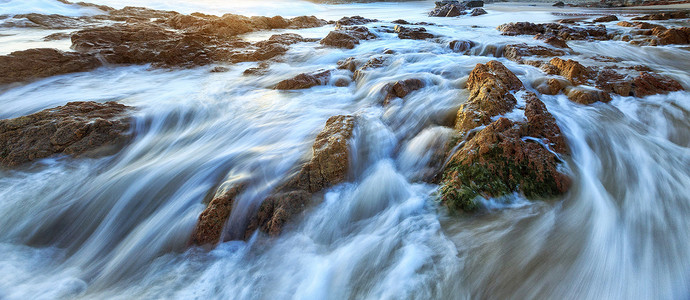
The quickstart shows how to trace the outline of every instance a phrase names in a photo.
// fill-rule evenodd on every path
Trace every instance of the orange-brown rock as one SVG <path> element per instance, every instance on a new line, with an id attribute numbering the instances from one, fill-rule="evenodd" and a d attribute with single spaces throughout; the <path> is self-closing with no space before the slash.
<path id="1" fill-rule="evenodd" d="M 690 27 L 683 27 L 681 28 L 676 28 L 666 29 L 656 28 L 651 32 L 658 37 L 658 42 L 660 45 L 679 44 L 690 44 Z"/>
<path id="2" fill-rule="evenodd" d="M 581 87 L 572 87 L 567 92 L 568 99 L 574 102 L 586 105 L 591 104 L 597 102 L 609 102 L 611 99 L 609 93 L 596 89 L 587 88 Z"/>
<path id="3" fill-rule="evenodd" d="M 539 92 L 543 94 L 550 95 L 555 95 L 562 91 L 564 89 L 565 85 L 559 80 L 554 78 L 550 78 L 538 85 L 535 89 Z"/>
<path id="4" fill-rule="evenodd" d="M 599 72 L 595 81 L 595 86 L 600 89 L 608 93 L 614 93 L 623 96 L 632 96 L 632 83 L 629 77 L 610 69 L 604 69 Z"/>
<path id="5" fill-rule="evenodd" d="M 504 57 L 510 60 L 517 62 L 522 62 L 522 57 L 533 56 L 546 57 L 555 56 L 559 56 L 567 54 L 563 50 L 535 45 L 528 45 L 523 43 L 521 44 L 510 44 L 505 46 L 503 52 Z"/>
<path id="6" fill-rule="evenodd" d="M 9 166 L 17 166 L 34 160 L 48 157 L 57 154 L 63 154 L 75 156 L 86 155 L 105 155 L 110 154 L 122 147 L 131 135 L 130 130 L 131 119 L 126 114 L 130 107 L 113 102 L 100 103 L 92 102 L 70 102 L 63 106 L 44 110 L 33 114 L 12 119 L 0 120 L 0 165 Z"/>
<path id="7" fill-rule="evenodd" d="M 226 223 L 232 211 L 234 202 L 236 198 L 245 188 L 245 184 L 239 184 L 231 187 L 215 197 L 209 203 L 205 210 L 201 213 L 191 238 L 191 243 L 195 245 L 214 245 L 221 241 Z"/>
<path id="8" fill-rule="evenodd" d="M 688 18 L 688 12 L 686 11 L 677 11 L 673 12 L 667 12 L 651 14 L 632 18 L 632 20 L 660 20 L 677 19 Z"/>
<path id="9" fill-rule="evenodd" d="M 414 78 L 404 80 L 396 81 L 395 83 L 391 83 L 384 86 L 383 90 L 385 94 L 383 105 L 389 105 L 390 101 L 396 98 L 403 98 L 413 91 L 420 89 L 424 87 L 424 83 L 422 80 Z"/>
<path id="10" fill-rule="evenodd" d="M 362 40 L 366 40 L 375 38 L 375 36 L 369 31 L 367 27 L 361 26 L 354 26 L 350 27 L 345 27 L 329 32 L 327 36 L 323 38 L 320 42 L 323 45 L 341 48 L 352 49 Z"/>
<path id="11" fill-rule="evenodd" d="M 468 101 L 462 105 L 457 117 L 455 127 L 461 132 L 465 132 L 478 126 L 491 123 L 491 117 L 506 113 L 513 109 L 517 102 L 513 95 L 509 92 L 523 88 L 522 82 L 509 70 L 505 66 L 499 62 L 494 60 L 484 64 L 477 64 L 469 76 L 467 83 L 470 94 Z"/>
<path id="12" fill-rule="evenodd" d="M 472 211 L 478 208 L 476 197 L 490 198 L 503 196 L 517 191 L 529 198 L 547 198 L 564 193 L 568 190 L 571 181 L 567 175 L 560 172 L 558 166 L 562 161 L 556 153 L 567 154 L 568 148 L 557 124 L 544 105 L 534 94 L 527 94 L 525 113 L 528 121 L 524 123 L 514 122 L 502 117 L 489 124 L 469 139 L 458 151 L 453 154 L 444 169 L 440 192 L 442 202 L 452 208 L 465 211 Z"/>
<path id="13" fill-rule="evenodd" d="M 652 74 L 647 72 L 640 72 L 640 75 L 634 79 L 633 84 L 633 92 L 636 97 L 644 97 L 650 95 L 667 93 L 669 92 L 683 90 L 683 87 L 676 81 L 670 78 Z"/>
<path id="14" fill-rule="evenodd" d="M 13 52 L 8 55 L 0 56 L 0 84 L 4 84 L 57 75 L 76 72 L 88 71 L 101 66 L 100 62 L 94 55 L 70 52 L 64 52 L 53 49 L 45 49 L 41 48 Z"/>
<path id="15" fill-rule="evenodd" d="M 565 41 L 557 37 L 553 36 L 549 37 L 544 40 L 545 43 L 555 47 L 562 48 L 569 48 L 569 47 Z"/>
<path id="16" fill-rule="evenodd" d="M 354 116 L 339 115 L 329 118 L 323 130 L 318 134 L 312 147 L 313 156 L 302 168 L 299 173 L 292 178 L 274 194 L 263 201 L 256 216 L 252 217 L 244 238 L 251 236 L 257 229 L 274 236 L 279 234 L 287 223 L 293 219 L 307 208 L 313 194 L 331 186 L 346 181 L 350 163 L 350 141 L 352 137 L 356 121 Z"/>
<path id="17" fill-rule="evenodd" d="M 436 37 L 434 35 L 427 32 L 425 28 L 421 27 L 417 28 L 407 27 L 400 25 L 395 25 L 394 30 L 400 39 L 410 39 L 419 40 L 432 38 Z"/>
<path id="18" fill-rule="evenodd" d="M 594 19 L 593 22 L 609 22 L 616 21 L 619 19 L 614 15 L 606 15 L 608 16 L 604 16 L 597 18 Z"/>
<path id="19" fill-rule="evenodd" d="M 350 17 L 344 17 L 337 21 L 335 23 L 336 28 L 342 27 L 345 26 L 362 25 L 373 22 L 377 22 L 379 20 L 374 19 L 370 19 L 359 16 L 354 16 Z"/>
<path id="20" fill-rule="evenodd" d="M 592 78 L 592 70 L 582 65 L 578 62 L 571 59 L 565 60 L 557 57 L 552 59 L 549 63 L 551 65 L 557 70 L 557 75 L 560 75 L 571 81 L 573 84 L 578 85 L 586 82 Z M 553 72 L 553 69 L 548 69 L 547 72 Z"/>
<path id="21" fill-rule="evenodd" d="M 540 35 L 541 38 L 545 39 L 554 36 L 566 41 L 573 40 L 607 40 L 610 38 L 607 34 L 606 27 L 602 25 L 582 27 L 568 26 L 564 24 L 552 23 L 538 24 L 527 22 L 514 22 L 500 25 L 497 29 L 504 35 Z"/>
<path id="22" fill-rule="evenodd" d="M 353 77 L 356 80 L 363 78 L 366 73 L 371 69 L 373 69 L 378 68 L 383 66 L 385 59 L 384 57 L 378 56 L 377 57 L 373 57 L 370 59 L 360 67 L 354 72 Z"/>
<path id="23" fill-rule="evenodd" d="M 325 70 L 311 73 L 303 73 L 298 75 L 293 78 L 288 79 L 281 81 L 277 84 L 275 88 L 281 90 L 286 90 L 305 89 L 310 88 L 314 86 L 327 84 L 331 76 L 331 70 Z"/>
<path id="24" fill-rule="evenodd" d="M 454 40 L 449 43 L 450 50 L 451 49 L 455 52 L 461 53 L 465 54 L 466 53 L 472 48 L 475 46 L 475 42 L 468 40 Z"/>

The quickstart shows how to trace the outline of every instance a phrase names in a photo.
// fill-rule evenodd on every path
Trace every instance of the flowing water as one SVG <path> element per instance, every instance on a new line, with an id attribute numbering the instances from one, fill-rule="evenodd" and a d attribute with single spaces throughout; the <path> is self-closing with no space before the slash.
<path id="1" fill-rule="evenodd" d="M 349 50 L 318 47 L 317 43 L 296 44 L 264 77 L 244 77 L 241 72 L 256 63 L 231 64 L 227 73 L 209 73 L 210 66 L 184 70 L 151 69 L 147 66 L 103 67 L 91 72 L 57 76 L 0 90 L 0 118 L 16 117 L 77 100 L 116 101 L 136 107 L 133 142 L 116 155 L 95 159 L 49 158 L 17 170 L 0 170 L 0 299 L 114 298 L 119 299 L 319 299 L 542 298 L 565 299 L 688 299 L 690 293 L 690 92 L 679 92 L 640 98 L 615 96 L 612 102 L 584 106 L 568 101 L 564 95 L 541 97 L 566 135 L 573 156 L 565 163 L 575 182 L 566 196 L 548 201 L 529 201 L 517 195 L 483 201 L 486 211 L 474 216 L 451 213 L 435 201 L 436 185 L 421 182 L 433 150 L 443 146 L 453 131 L 444 126 L 468 96 L 463 84 L 474 65 L 494 59 L 492 47 L 517 42 L 537 43 L 530 37 L 504 37 L 493 27 L 509 21 L 546 22 L 561 18 L 542 8 L 490 5 L 486 16 L 443 19 L 425 17 L 432 2 L 351 4 L 334 6 L 295 1 L 165 1 L 103 0 L 94 2 L 118 7 L 133 4 L 184 12 L 237 13 L 252 15 L 316 15 L 330 20 L 357 14 L 382 20 L 368 25 L 380 37 Z M 348 180 L 318 195 L 312 208 L 276 239 L 255 234 L 249 241 L 227 241 L 211 251 L 188 247 L 189 236 L 209 194 L 219 183 L 250 182 L 249 188 L 238 197 L 227 228 L 228 240 L 241 236 L 248 217 L 266 196 L 307 158 L 314 138 L 331 115 L 352 114 L 359 116 L 351 151 L 352 165 Z M 644 64 L 690 88 L 688 50 L 680 47 L 639 47 L 616 41 L 571 43 L 570 47 L 586 56 L 603 55 L 618 57 L 623 65 Z M 274 84 L 297 73 L 332 67 L 341 59 L 377 55 L 387 48 L 396 51 L 382 68 L 372 70 L 364 79 L 345 87 L 323 86 L 289 92 L 272 90 Z M 426 28 L 446 42 L 403 40 L 375 29 L 399 18 L 440 23 Z M 53 1 L 0 0 L 0 14 L 31 12 L 83 15 L 94 12 Z M 379 105 L 381 88 L 388 82 L 413 77 L 424 80 L 426 87 L 384 108 Z M 34 29 L 1 29 L 2 51 L 36 47 L 44 33 Z M 538 69 L 501 59 L 529 88 L 544 75 Z M 452 39 L 469 39 L 480 44 L 470 56 L 451 52 L 446 43 Z M 291 31 L 309 37 L 324 37 L 333 26 Z M 247 40 L 260 40 L 280 31 L 247 34 Z"/>

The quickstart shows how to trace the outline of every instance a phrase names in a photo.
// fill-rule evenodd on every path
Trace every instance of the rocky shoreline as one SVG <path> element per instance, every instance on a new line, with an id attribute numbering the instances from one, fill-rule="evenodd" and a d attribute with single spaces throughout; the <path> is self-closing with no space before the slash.
<path id="1" fill-rule="evenodd" d="M 641 97 L 684 90 L 680 83 L 643 65 L 622 66 L 612 57 L 581 57 L 568 44 L 574 42 L 620 41 L 640 46 L 690 45 L 690 28 L 654 22 L 668 20 L 688 20 L 688 11 L 638 16 L 629 22 L 612 15 L 587 21 L 538 24 L 526 22 L 506 23 L 495 29 L 505 36 L 534 36 L 535 43 L 506 44 L 489 51 L 494 60 L 474 66 L 466 82 L 467 100 L 457 99 L 460 108 L 452 125 L 456 136 L 437 154 L 435 173 L 424 180 L 440 184 L 438 199 L 453 210 L 473 212 L 480 208 L 477 198 L 496 198 L 517 193 L 529 199 L 550 199 L 568 192 L 572 179 L 564 167 L 569 154 L 568 145 L 556 121 L 540 97 L 562 93 L 571 101 L 584 105 L 611 101 L 612 96 Z M 248 17 L 230 14 L 215 16 L 198 13 L 187 15 L 175 12 L 128 7 L 119 10 L 104 6 L 95 6 L 106 14 L 87 17 L 31 14 L 14 16 L 4 21 L 3 26 L 76 30 L 68 35 L 74 51 L 66 52 L 53 49 L 28 49 L 0 56 L 0 84 L 16 84 L 50 76 L 92 70 L 105 64 L 124 65 L 150 65 L 154 68 L 189 68 L 208 65 L 259 62 L 259 66 L 245 70 L 245 76 L 260 76 L 296 43 L 307 43 L 311 46 L 353 49 L 388 33 L 405 40 L 425 40 L 442 43 L 446 50 L 473 56 L 479 41 L 455 40 L 429 32 L 425 27 L 438 26 L 430 23 L 412 23 L 402 20 L 387 22 L 355 16 L 329 21 L 310 16 L 294 17 Z M 76 102 L 22 117 L 0 121 L 0 163 L 5 167 L 16 167 L 43 158 L 61 154 L 75 156 L 113 154 L 137 134 L 130 132 L 131 112 L 134 108 L 115 103 Z M 316 136 L 310 157 L 292 177 L 288 178 L 268 196 L 250 217 L 243 238 L 250 238 L 257 230 L 275 236 L 319 198 L 324 190 L 348 180 L 352 144 L 359 118 L 356 114 L 332 116 Z M 396 51 L 387 50 L 367 57 L 351 57 L 326 68 L 303 73 L 275 84 L 275 90 L 296 90 L 328 85 L 346 86 L 366 79 L 368 73 L 389 63 Z M 224 240 L 224 230 L 236 200 L 250 183 L 241 182 L 217 190 L 198 220 L 190 241 L 193 245 L 214 245 Z M 387 83 L 379 92 L 381 107 L 404 99 L 413 93 L 424 93 L 431 83 L 413 77 Z M 441 17 L 481 16 L 483 1 L 441 1 L 429 15 Z M 259 42 L 247 42 L 239 35 L 261 30 L 313 28 L 332 25 L 334 29 L 321 38 L 306 38 L 294 33 L 281 33 Z M 499 60 L 532 66 L 540 70 L 542 77 L 531 83 L 523 82 Z M 222 66 L 211 70 L 222 73 Z"/>

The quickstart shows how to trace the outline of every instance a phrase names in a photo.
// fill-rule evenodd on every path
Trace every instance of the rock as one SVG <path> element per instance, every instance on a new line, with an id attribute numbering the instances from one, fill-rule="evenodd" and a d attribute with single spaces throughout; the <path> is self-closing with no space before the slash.
<path id="1" fill-rule="evenodd" d="M 455 52 L 466 54 L 469 50 L 475 46 L 475 44 L 473 41 L 465 40 L 454 40 L 449 43 L 450 50 L 451 49 Z"/>
<path id="2" fill-rule="evenodd" d="M 559 1 L 555 3 L 552 5 L 555 7 L 564 7 L 565 5 L 565 3 L 561 1 Z"/>
<path id="3" fill-rule="evenodd" d="M 526 100 L 525 114 L 527 122 L 521 123 L 502 118 L 492 122 L 479 131 L 464 143 L 462 147 L 453 154 L 444 168 L 440 191 L 441 201 L 451 208 L 471 212 L 478 208 L 476 197 L 488 198 L 504 196 L 518 191 L 529 198 L 544 198 L 563 194 L 568 190 L 571 182 L 568 176 L 559 171 L 560 158 L 556 153 L 563 155 L 568 153 L 568 148 L 557 124 L 542 102 L 533 93 L 527 93 Z"/>
<path id="4" fill-rule="evenodd" d="M 46 41 L 53 41 L 66 39 L 70 38 L 70 34 L 68 33 L 55 33 L 44 37 L 43 40 Z"/>
<path id="5" fill-rule="evenodd" d="M 228 72 L 229 70 L 229 68 L 221 66 L 215 66 L 217 67 L 213 67 L 210 71 L 212 73 L 221 73 Z"/>
<path id="6" fill-rule="evenodd" d="M 8 55 L 0 56 L 0 80 L 0 84 L 4 84 L 63 74 L 88 71 L 101 66 L 101 62 L 93 55 L 80 53 L 68 52 L 63 52 L 58 50 L 41 48 L 13 52 Z"/>
<path id="7" fill-rule="evenodd" d="M 484 3 L 484 1 L 482 0 L 467 0 L 462 2 L 463 6 L 467 7 L 468 8 L 474 8 L 483 7 Z"/>
<path id="8" fill-rule="evenodd" d="M 33 114 L 12 119 L 0 120 L 0 164 L 4 166 L 17 166 L 34 160 L 48 157 L 57 154 L 64 154 L 73 156 L 88 155 L 105 155 L 110 154 L 122 147 L 131 136 L 130 129 L 131 120 L 125 113 L 132 108 L 113 102 L 100 103 L 92 102 L 70 102 L 63 106 L 44 110 Z"/>
<path id="9" fill-rule="evenodd" d="M 567 92 L 568 99 L 574 102 L 582 104 L 587 105 L 597 102 L 609 102 L 611 99 L 610 95 L 606 92 L 600 90 L 588 88 L 580 87 L 572 87 Z"/>
<path id="10" fill-rule="evenodd" d="M 350 27 L 332 31 L 324 38 L 319 42 L 323 45 L 336 47 L 341 48 L 352 49 L 362 40 L 372 39 L 376 37 L 365 27 L 361 26 L 353 26 L 355 27 Z"/>
<path id="11" fill-rule="evenodd" d="M 633 27 L 636 26 L 632 23 L 625 21 L 621 21 L 616 24 L 617 25 L 623 27 Z"/>
<path id="12" fill-rule="evenodd" d="M 480 8 L 475 8 L 471 11 L 470 16 L 477 16 L 487 14 L 487 13 L 484 9 Z"/>
<path id="13" fill-rule="evenodd" d="M 506 45 L 504 48 L 503 56 L 512 61 L 521 62 L 523 57 L 528 56 L 538 56 L 542 57 L 559 56 L 567 54 L 565 51 L 557 49 L 549 48 L 541 46 L 531 46 L 524 44 L 514 44 Z"/>
<path id="14" fill-rule="evenodd" d="M 399 98 L 403 98 L 409 94 L 410 92 L 415 91 L 424 87 L 424 83 L 421 79 L 411 78 L 409 79 L 397 81 L 394 83 L 387 84 L 383 89 L 385 95 L 383 105 L 385 106 L 389 104 L 392 99 Z"/>
<path id="15" fill-rule="evenodd" d="M 330 78 L 331 74 L 331 70 L 325 70 L 312 73 L 303 73 L 298 75 L 293 78 L 284 80 L 278 83 L 275 88 L 281 90 L 286 90 L 305 89 L 310 88 L 314 86 L 327 84 Z"/>
<path id="16" fill-rule="evenodd" d="M 349 58 L 337 62 L 338 67 L 336 68 L 341 69 L 349 70 L 351 72 L 355 72 L 359 66 L 359 64 L 357 60 L 353 57 L 349 57 Z"/>
<path id="17" fill-rule="evenodd" d="M 598 73 L 597 77 L 595 81 L 595 86 L 600 89 L 608 93 L 614 93 L 623 96 L 632 96 L 632 83 L 627 76 L 618 73 L 612 70 L 608 69 L 604 69 Z"/>
<path id="18" fill-rule="evenodd" d="M 343 26 L 362 25 L 373 22 L 378 22 L 378 20 L 374 19 L 370 19 L 364 18 L 360 16 L 354 16 L 350 17 L 344 17 L 337 21 L 336 21 L 335 25 L 336 29 L 341 27 Z"/>
<path id="19" fill-rule="evenodd" d="M 363 78 L 367 71 L 368 70 L 370 69 L 382 67 L 385 60 L 383 57 L 373 57 L 353 73 L 353 78 L 356 80 Z"/>
<path id="20" fill-rule="evenodd" d="M 667 93 L 669 92 L 683 90 L 683 87 L 676 81 L 670 78 L 665 77 L 658 75 L 654 75 L 650 73 L 646 72 L 640 72 L 640 75 L 634 79 L 633 84 L 633 92 L 636 97 L 644 97 L 650 95 Z"/>
<path id="21" fill-rule="evenodd" d="M 563 24 L 554 23 L 538 24 L 527 22 L 513 22 L 500 25 L 497 29 L 504 35 L 514 36 L 515 35 L 540 35 L 540 37 L 545 39 L 553 36 L 558 37 L 566 41 L 571 40 L 606 40 L 610 39 L 607 34 L 606 27 L 602 25 L 583 27 L 567 26 Z"/>
<path id="22" fill-rule="evenodd" d="M 548 79 L 544 82 L 538 85 L 536 88 L 537 91 L 543 94 L 550 95 L 555 95 L 562 91 L 566 85 L 557 79 L 551 78 L 549 79 Z"/>
<path id="23" fill-rule="evenodd" d="M 690 27 L 683 27 L 681 28 L 661 29 L 661 28 L 652 30 L 652 33 L 658 37 L 658 42 L 660 45 L 679 44 L 690 44 Z"/>
<path id="24" fill-rule="evenodd" d="M 549 64 L 554 67 L 557 72 L 556 74 L 564 77 L 572 82 L 573 84 L 578 85 L 584 83 L 592 78 L 592 70 L 582 65 L 576 61 L 569 59 L 567 61 L 556 57 L 551 60 Z"/>
<path id="25" fill-rule="evenodd" d="M 212 199 L 206 208 L 199 217 L 191 238 L 191 244 L 198 245 L 215 245 L 219 243 L 221 239 L 225 225 L 232 211 L 235 198 L 245 189 L 245 184 L 238 184 L 228 189 Z"/>
<path id="26" fill-rule="evenodd" d="M 260 207 L 257 215 L 251 219 L 244 238 L 247 238 L 258 229 L 273 236 L 278 235 L 287 223 L 305 210 L 313 194 L 331 186 L 345 181 L 350 165 L 350 143 L 354 130 L 356 120 L 354 116 L 339 115 L 329 118 L 324 128 L 317 136 L 313 147 L 313 157 L 302 168 L 298 174 L 291 179 L 273 195 L 264 200 Z"/>
<path id="27" fill-rule="evenodd" d="M 255 67 L 250 68 L 246 69 L 242 74 L 246 76 L 251 75 L 263 75 L 267 73 L 270 66 L 267 62 L 261 62 Z"/>
<path id="28" fill-rule="evenodd" d="M 498 115 L 507 113 L 513 109 L 517 103 L 510 91 L 518 90 L 523 88 L 521 81 L 501 63 L 494 60 L 483 65 L 478 63 L 468 77 L 467 86 L 470 92 L 469 100 L 462 105 L 457 117 L 455 127 L 459 132 L 467 132 L 472 129 L 481 125 L 485 125 L 490 123 L 492 118 Z"/>
<path id="29" fill-rule="evenodd" d="M 34 24 L 38 27 L 49 29 L 69 29 L 78 28 L 86 25 L 87 22 L 78 18 L 71 17 L 54 14 L 50 15 L 46 15 L 35 13 L 31 13 L 29 14 L 24 14 L 16 15 L 12 18 L 19 19 L 25 18 Z"/>
<path id="30" fill-rule="evenodd" d="M 553 36 L 551 36 L 544 41 L 545 43 L 555 47 L 562 48 L 569 48 L 566 42 L 563 40 L 557 37 Z"/>
<path id="31" fill-rule="evenodd" d="M 632 18 L 632 20 L 660 20 L 679 19 L 688 18 L 688 12 L 686 11 L 678 11 L 674 12 L 668 12 L 652 14 Z"/>
<path id="32" fill-rule="evenodd" d="M 429 14 L 430 17 L 454 17 L 466 14 L 464 11 L 465 7 L 458 4 L 447 4 L 440 7 L 438 7 L 431 11 Z"/>
<path id="33" fill-rule="evenodd" d="M 607 22 L 618 21 L 619 19 L 614 15 L 606 15 L 608 16 L 604 16 L 597 18 L 596 18 L 592 21 L 596 23 L 599 22 Z"/>
<path id="34" fill-rule="evenodd" d="M 400 39 L 413 39 L 417 40 L 433 38 L 435 37 L 433 34 L 427 33 L 425 28 L 421 27 L 415 28 L 404 27 L 400 25 L 396 25 L 394 29 Z"/>
<path id="35" fill-rule="evenodd" d="M 497 29 L 502 32 L 503 35 L 515 36 L 516 35 L 531 35 L 542 34 L 546 31 L 542 24 L 537 24 L 529 22 L 510 22 L 512 23 L 501 24 Z"/>

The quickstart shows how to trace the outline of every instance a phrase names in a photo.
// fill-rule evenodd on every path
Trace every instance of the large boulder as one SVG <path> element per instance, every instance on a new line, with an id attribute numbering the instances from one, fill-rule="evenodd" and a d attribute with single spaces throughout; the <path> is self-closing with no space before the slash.
<path id="1" fill-rule="evenodd" d="M 4 84 L 57 75 L 76 72 L 88 71 L 101 66 L 101 62 L 93 55 L 73 52 L 63 52 L 58 50 L 41 48 L 13 52 L 8 55 L 0 56 L 0 84 Z"/>
<path id="2" fill-rule="evenodd" d="M 48 157 L 57 154 L 63 154 L 75 156 L 86 155 L 107 155 L 119 150 L 131 136 L 130 128 L 131 118 L 127 116 L 127 111 L 132 108 L 113 102 L 100 103 L 94 102 L 70 102 L 63 106 L 44 110 L 33 114 L 12 119 L 0 120 L 0 164 L 4 166 L 17 166 L 34 160 Z"/>

